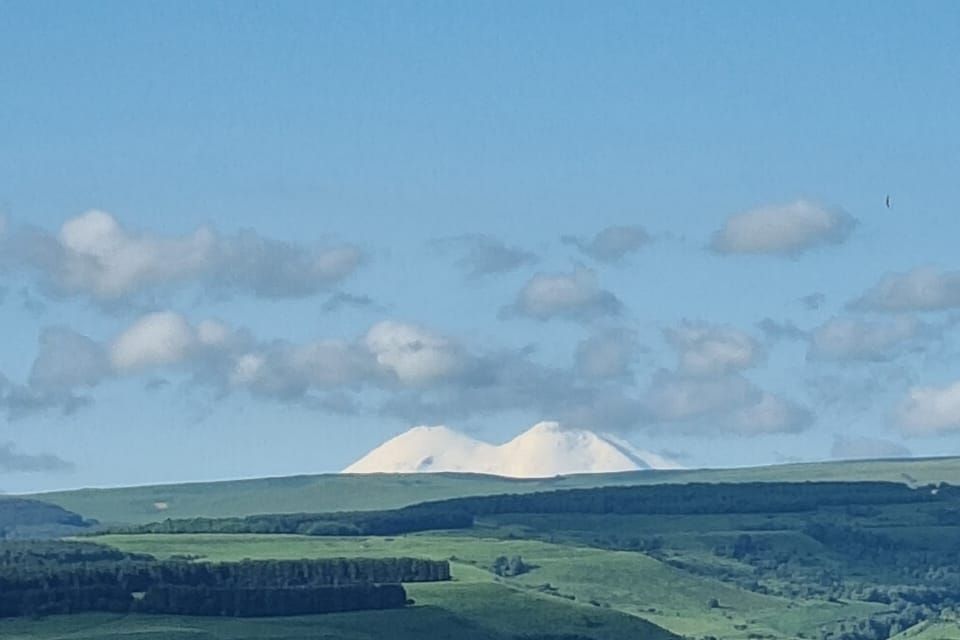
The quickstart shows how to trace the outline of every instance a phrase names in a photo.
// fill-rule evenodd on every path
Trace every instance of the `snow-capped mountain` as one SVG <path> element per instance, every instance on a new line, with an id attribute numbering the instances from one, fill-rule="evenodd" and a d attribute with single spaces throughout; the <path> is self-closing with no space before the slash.
<path id="1" fill-rule="evenodd" d="M 582 430 L 563 429 L 557 422 L 541 422 L 508 442 L 498 445 L 486 443 L 444 426 L 419 426 L 389 440 L 345 469 L 345 473 L 474 472 L 521 478 L 532 477 L 548 477 L 565 474 L 610 472 L 652 469 L 679 468 L 673 461 L 652 453 L 640 450 L 614 436 Z"/>

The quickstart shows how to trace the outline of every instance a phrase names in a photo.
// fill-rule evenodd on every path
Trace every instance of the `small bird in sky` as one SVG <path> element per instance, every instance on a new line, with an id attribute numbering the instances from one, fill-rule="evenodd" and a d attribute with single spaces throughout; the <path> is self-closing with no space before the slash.
<path id="1" fill-rule="evenodd" d="M 885 199 L 885 204 L 887 209 L 891 208 L 891 199 L 889 195 L 887 195 Z"/>

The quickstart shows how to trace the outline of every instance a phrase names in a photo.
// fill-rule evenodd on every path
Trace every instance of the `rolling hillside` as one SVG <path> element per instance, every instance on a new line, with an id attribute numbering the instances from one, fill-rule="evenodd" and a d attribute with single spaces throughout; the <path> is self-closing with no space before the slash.
<path id="1" fill-rule="evenodd" d="M 262 513 L 318 512 L 387 509 L 432 500 L 473 495 L 528 492 L 613 485 L 701 482 L 791 481 L 834 480 L 840 481 L 881 480 L 918 484 L 945 482 L 960 484 L 960 457 L 829 462 L 728 469 L 680 470 L 647 470 L 623 473 L 576 475 L 542 479 L 517 479 L 475 474 L 335 474 L 106 489 L 92 489 L 40 494 L 32 496 L 105 523 L 144 523 L 173 518 L 241 516 Z"/>

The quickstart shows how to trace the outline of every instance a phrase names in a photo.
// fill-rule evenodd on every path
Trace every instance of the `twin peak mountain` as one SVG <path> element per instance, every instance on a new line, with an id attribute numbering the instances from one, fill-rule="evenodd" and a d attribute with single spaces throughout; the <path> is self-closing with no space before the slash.
<path id="1" fill-rule="evenodd" d="M 542 422 L 502 445 L 489 444 L 444 426 L 417 426 L 385 442 L 345 469 L 343 473 L 389 473 L 456 472 L 478 473 L 521 478 L 549 477 L 568 474 L 618 472 L 648 469 L 668 469 L 679 468 L 678 464 L 662 456 L 638 449 L 615 436 L 583 430 L 567 429 L 554 422 Z"/>

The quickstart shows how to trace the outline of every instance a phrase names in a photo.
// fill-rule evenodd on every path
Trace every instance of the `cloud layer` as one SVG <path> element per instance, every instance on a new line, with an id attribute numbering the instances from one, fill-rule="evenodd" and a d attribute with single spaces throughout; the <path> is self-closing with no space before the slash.
<path id="1" fill-rule="evenodd" d="M 905 434 L 919 436 L 936 435 L 960 430 L 960 380 L 943 386 L 923 386 L 910 388 L 898 412 L 898 420 Z"/>
<path id="2" fill-rule="evenodd" d="M 831 319 L 812 332 L 808 354 L 808 358 L 814 360 L 826 360 L 838 362 L 849 361 L 880 361 L 889 360 L 911 349 L 921 349 L 924 339 L 934 337 L 934 329 L 910 317 L 901 317 L 890 320 L 872 321 L 850 317 L 837 317 Z"/>
<path id="3" fill-rule="evenodd" d="M 849 237 L 856 225 L 856 220 L 847 213 L 804 200 L 785 204 L 764 206 L 731 216 L 713 236 L 710 245 L 713 250 L 722 254 L 767 254 L 787 256 L 797 256 L 819 246 L 842 243 Z"/>
<path id="4" fill-rule="evenodd" d="M 851 307 L 855 309 L 884 312 L 939 311 L 960 307 L 960 271 L 947 271 L 933 267 L 920 267 L 904 273 L 894 273 L 886 276 L 860 298 L 851 303 Z"/>
<path id="5" fill-rule="evenodd" d="M 588 321 L 603 317 L 617 316 L 622 312 L 623 305 L 619 298 L 611 292 L 600 287 L 596 273 L 592 270 L 584 267 L 577 267 L 570 273 L 537 273 L 522 288 L 512 306 L 505 308 L 506 315 L 514 314 L 543 321 L 558 318 L 580 321 Z"/>
<path id="6" fill-rule="evenodd" d="M 49 292 L 65 296 L 85 296 L 102 303 L 115 303 L 189 286 L 196 286 L 214 294 L 241 293 L 267 298 L 293 298 L 313 295 L 341 281 L 357 269 L 365 258 L 359 248 L 351 245 L 331 245 L 309 249 L 299 245 L 265 238 L 250 230 L 225 237 L 209 227 L 201 227 L 183 236 L 164 236 L 127 230 L 109 213 L 93 210 L 67 220 L 56 235 L 33 227 L 9 233 L 3 244 L 7 266 L 34 273 Z"/>
<path id="7" fill-rule="evenodd" d="M 756 366 L 764 357 L 763 349 L 754 339 L 742 331 L 729 327 L 688 323 L 665 331 L 665 339 L 677 351 L 678 361 L 678 370 L 691 376 L 707 376 L 731 373 Z"/>

